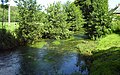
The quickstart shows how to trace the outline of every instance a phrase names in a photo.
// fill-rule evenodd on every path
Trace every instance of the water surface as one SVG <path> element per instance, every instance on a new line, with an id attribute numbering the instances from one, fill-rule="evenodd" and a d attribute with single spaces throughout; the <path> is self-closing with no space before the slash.
<path id="1" fill-rule="evenodd" d="M 66 47 L 69 49 L 67 44 L 70 44 L 68 43 L 64 43 L 63 41 L 62 45 L 58 46 L 53 46 L 51 47 L 50 43 L 47 43 L 44 47 L 40 48 L 28 47 L 23 47 L 16 49 L 18 50 L 8 52 L 0 53 L 0 75 L 80 75 L 80 74 L 84 75 L 88 75 L 88 70 L 85 64 L 84 59 L 82 59 L 79 53 L 70 51 L 71 50 L 64 50 L 67 48 L 63 48 Z M 72 42 L 74 43 L 73 40 Z M 60 47 L 62 48 L 57 48 Z M 64 47 L 63 46 L 64 44 Z"/>

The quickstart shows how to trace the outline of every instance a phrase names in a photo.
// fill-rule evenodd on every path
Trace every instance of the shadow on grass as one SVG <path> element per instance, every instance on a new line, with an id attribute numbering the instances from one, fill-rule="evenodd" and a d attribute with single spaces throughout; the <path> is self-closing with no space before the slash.
<path id="1" fill-rule="evenodd" d="M 0 51 L 7 50 L 9 50 L 16 47 L 18 45 L 17 40 L 12 34 L 5 29 L 0 29 Z"/>
<path id="2" fill-rule="evenodd" d="M 112 47 L 112 48 L 105 50 L 101 50 L 97 52 L 93 52 L 92 58 L 93 60 L 90 67 L 90 75 L 120 75 L 120 47 Z"/>

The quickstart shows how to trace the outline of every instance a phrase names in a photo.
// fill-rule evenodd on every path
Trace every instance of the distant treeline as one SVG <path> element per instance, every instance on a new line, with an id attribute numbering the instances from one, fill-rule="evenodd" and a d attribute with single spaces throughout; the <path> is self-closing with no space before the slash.
<path id="1" fill-rule="evenodd" d="M 0 21 L 1 23 L 4 19 L 4 22 L 7 22 L 8 20 L 8 7 L 9 6 L 5 5 L 6 6 L 0 5 Z M 10 14 L 11 18 L 11 22 L 15 22 L 19 21 L 19 17 L 18 14 L 19 16 L 18 9 L 16 6 L 11 6 L 11 13 Z M 4 15 L 3 12 L 3 7 L 4 9 Z M 4 17 L 3 18 L 3 16 L 4 16 Z"/>

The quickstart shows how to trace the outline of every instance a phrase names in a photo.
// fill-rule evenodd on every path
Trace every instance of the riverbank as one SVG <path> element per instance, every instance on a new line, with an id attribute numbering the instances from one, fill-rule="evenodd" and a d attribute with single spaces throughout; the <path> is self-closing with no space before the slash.
<path id="1" fill-rule="evenodd" d="M 109 34 L 111 35 L 107 35 L 106 37 L 96 40 L 98 41 L 94 41 L 88 40 L 90 41 L 84 40 L 83 41 L 83 42 L 78 44 L 77 47 L 78 51 L 79 49 L 80 54 L 82 54 L 85 59 L 86 57 L 86 62 L 88 65 L 90 72 L 89 74 L 92 75 L 119 75 L 120 73 L 120 63 L 119 65 L 120 61 L 120 35 L 118 34 Z"/>
<path id="2" fill-rule="evenodd" d="M 62 40 L 63 41 L 58 40 L 53 42 L 52 44 L 54 45 L 53 47 L 60 50 L 68 50 L 76 52 L 79 52 L 81 56 L 86 62 L 87 66 L 89 70 L 89 74 L 92 75 L 119 75 L 120 69 L 119 70 L 120 64 L 119 65 L 120 61 L 120 35 L 118 34 L 111 34 L 109 35 L 105 36 L 107 37 L 100 38 L 95 41 L 87 39 L 82 38 L 77 39 L 73 38 L 68 41 Z M 63 44 L 60 43 L 62 42 Z"/>

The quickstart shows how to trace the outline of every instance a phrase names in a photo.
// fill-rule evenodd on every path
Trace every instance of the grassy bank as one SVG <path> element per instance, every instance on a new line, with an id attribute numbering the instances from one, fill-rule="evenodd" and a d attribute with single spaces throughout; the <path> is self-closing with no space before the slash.
<path id="1" fill-rule="evenodd" d="M 109 34 L 111 35 L 107 35 L 106 37 L 99 39 L 96 41 L 86 40 L 88 41 L 84 40 L 81 44 L 81 42 L 77 45 L 77 49 L 81 52 L 80 53 L 88 58 L 91 58 L 89 59 L 85 59 L 88 61 L 86 62 L 89 66 L 90 71 L 90 75 L 120 75 L 120 63 L 119 65 L 120 61 L 120 35 L 118 34 Z"/>
<path id="2" fill-rule="evenodd" d="M 90 75 L 120 75 L 120 47 L 113 47 L 105 50 L 101 50 L 97 52 L 93 52 L 92 59 L 93 57 L 93 61 L 90 68 Z"/>

